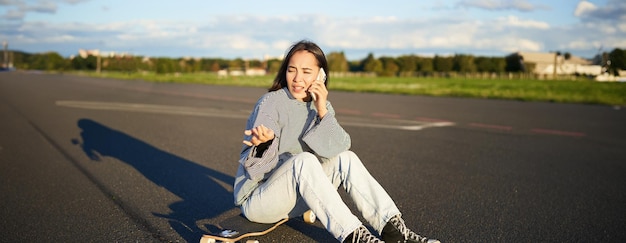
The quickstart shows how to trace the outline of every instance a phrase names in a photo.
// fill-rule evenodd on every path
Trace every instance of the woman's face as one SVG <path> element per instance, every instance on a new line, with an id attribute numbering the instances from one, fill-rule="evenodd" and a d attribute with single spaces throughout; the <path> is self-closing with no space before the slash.
<path id="1" fill-rule="evenodd" d="M 307 91 L 309 87 L 316 78 L 320 69 L 317 60 L 313 54 L 305 50 L 301 50 L 293 54 L 289 61 L 286 76 L 288 89 L 293 97 L 301 101 L 308 101 L 311 99 Z"/>

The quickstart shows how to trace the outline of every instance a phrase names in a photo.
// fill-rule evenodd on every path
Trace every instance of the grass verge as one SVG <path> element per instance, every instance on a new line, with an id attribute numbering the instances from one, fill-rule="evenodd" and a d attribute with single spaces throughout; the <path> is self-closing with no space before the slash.
<path id="1" fill-rule="evenodd" d="M 566 103 L 596 104 L 622 106 L 626 106 L 626 83 L 606 82 L 597 82 L 589 80 L 545 80 L 491 79 L 439 78 L 390 77 L 331 77 L 329 89 L 356 92 L 371 92 L 395 94 L 481 98 Z M 170 74 L 136 73 L 104 72 L 99 74 L 92 72 L 74 72 L 70 74 L 107 78 L 141 80 L 157 82 L 186 83 L 220 85 L 264 87 L 270 87 L 274 76 L 239 76 L 219 77 L 214 73 L 192 73 Z"/>

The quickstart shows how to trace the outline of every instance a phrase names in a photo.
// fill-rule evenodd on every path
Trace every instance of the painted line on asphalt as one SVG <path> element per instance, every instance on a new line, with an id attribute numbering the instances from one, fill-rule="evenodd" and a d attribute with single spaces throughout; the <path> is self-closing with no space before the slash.
<path id="1" fill-rule="evenodd" d="M 532 133 L 548 135 L 566 136 L 573 137 L 582 137 L 586 136 L 586 134 L 581 132 L 577 132 L 560 130 L 548 129 L 535 128 L 528 130 Z M 479 123 L 469 123 L 468 126 L 473 127 L 479 128 L 496 130 L 505 131 L 512 131 L 513 127 L 511 126 L 499 125 Z"/>
<path id="2" fill-rule="evenodd" d="M 491 129 L 500 130 L 504 130 L 509 131 L 513 129 L 514 128 L 510 126 L 498 125 L 489 124 L 477 123 L 471 123 L 467 125 L 474 127 Z"/>
<path id="3" fill-rule="evenodd" d="M 583 137 L 587 135 L 585 133 L 568 131 L 557 130 L 547 129 L 533 128 L 535 129 L 531 129 L 531 132 L 536 133 L 542 134 L 557 135 L 562 136 L 579 137 Z"/>
<path id="4" fill-rule="evenodd" d="M 234 111 L 210 108 L 205 108 L 181 106 L 147 104 L 114 102 L 82 101 L 55 101 L 56 106 L 96 110 L 122 111 L 135 112 L 140 112 L 161 114 L 184 115 L 195 116 L 246 119 L 249 117 L 249 112 L 241 111 Z M 374 120 L 361 118 L 356 120 L 340 122 L 343 125 L 350 126 L 376 128 L 393 129 L 416 131 L 428 128 L 451 126 L 456 125 L 451 122 L 421 122 L 395 119 L 393 120 Z"/>
<path id="5" fill-rule="evenodd" d="M 416 117 L 415 119 L 416 121 L 427 122 L 452 122 L 447 120 L 442 119 L 426 117 Z"/>
<path id="6" fill-rule="evenodd" d="M 449 122 L 443 122 L 427 123 L 412 125 L 397 125 L 377 124 L 371 123 L 349 122 L 340 122 L 342 125 L 351 126 L 363 127 L 376 128 L 395 129 L 413 131 L 417 131 L 422 130 L 427 128 L 444 127 L 449 126 L 453 126 L 456 124 Z"/>
<path id="7" fill-rule="evenodd" d="M 377 112 L 370 114 L 375 117 L 386 118 L 390 118 L 397 119 L 401 117 L 402 116 L 398 114 L 394 114 L 384 113 Z"/>
<path id="8" fill-rule="evenodd" d="M 248 118 L 248 114 L 237 112 L 208 108 L 202 108 L 181 106 L 159 105 L 147 104 L 131 103 L 109 102 L 79 101 L 56 101 L 56 105 L 59 106 L 97 110 L 127 111 L 134 112 L 141 112 L 162 114 L 185 115 L 196 116 L 213 117 L 236 118 Z"/>

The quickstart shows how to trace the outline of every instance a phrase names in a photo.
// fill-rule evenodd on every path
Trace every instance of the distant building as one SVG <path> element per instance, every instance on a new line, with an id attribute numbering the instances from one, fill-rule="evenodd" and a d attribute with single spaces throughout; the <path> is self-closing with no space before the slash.
<path id="1" fill-rule="evenodd" d="M 218 71 L 217 73 L 218 77 L 239 76 L 264 76 L 268 73 L 265 69 L 259 68 L 249 68 L 244 70 L 238 69 L 231 70 L 223 69 Z"/>
<path id="2" fill-rule="evenodd" d="M 99 56 L 100 54 L 99 50 L 88 50 L 80 49 L 79 48 L 78 53 L 81 58 L 86 58 L 90 55 L 95 56 Z"/>
<path id="3" fill-rule="evenodd" d="M 245 70 L 245 75 L 248 76 L 264 76 L 268 73 L 267 72 L 265 69 L 261 68 L 250 68 Z"/>
<path id="4" fill-rule="evenodd" d="M 127 57 L 127 56 L 131 57 L 134 56 L 128 53 L 122 52 L 119 53 L 111 51 L 109 52 L 103 52 L 97 49 L 90 50 L 80 49 L 78 51 L 79 56 L 83 58 L 87 58 L 90 55 L 98 57 L 98 56 L 107 57 Z"/>
<path id="5" fill-rule="evenodd" d="M 599 65 L 592 65 L 592 62 L 583 58 L 571 55 L 567 59 L 564 54 L 558 55 L 555 53 L 525 52 L 514 53 L 523 58 L 524 63 L 534 67 L 531 71 L 539 76 L 568 75 L 586 75 L 597 76 L 602 73 L 602 67 Z"/>

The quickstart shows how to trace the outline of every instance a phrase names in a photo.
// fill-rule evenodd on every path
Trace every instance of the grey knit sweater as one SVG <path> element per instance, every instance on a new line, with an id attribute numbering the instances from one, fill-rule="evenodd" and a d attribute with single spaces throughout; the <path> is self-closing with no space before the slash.
<path id="1" fill-rule="evenodd" d="M 286 88 L 264 94 L 257 102 L 247 122 L 246 130 L 262 125 L 275 131 L 275 137 L 267 149 L 261 152 L 257 146 L 243 146 L 239 161 L 239 168 L 235 179 L 234 190 L 235 204 L 240 205 L 264 180 L 270 176 L 276 166 L 296 154 L 304 152 L 311 152 L 322 160 L 334 157 L 340 153 L 349 149 L 351 144 L 350 137 L 336 120 L 334 110 L 330 102 L 326 102 L 327 112 L 323 119 L 319 119 L 315 105 L 311 102 L 305 102 L 299 101 L 292 97 L 287 88 Z M 249 140 L 250 136 L 245 136 L 244 140 Z"/>

